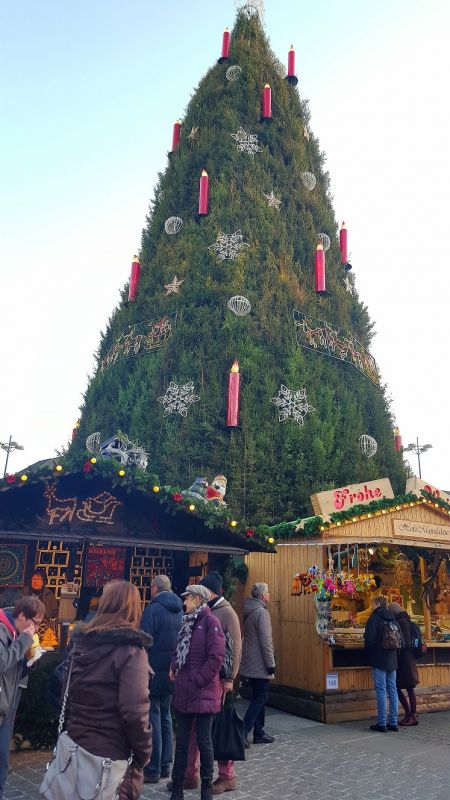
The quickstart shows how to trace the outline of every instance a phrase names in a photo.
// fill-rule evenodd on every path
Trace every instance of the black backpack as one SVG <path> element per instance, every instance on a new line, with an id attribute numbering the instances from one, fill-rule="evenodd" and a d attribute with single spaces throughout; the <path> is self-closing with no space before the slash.
<path id="1" fill-rule="evenodd" d="M 418 659 L 422 658 L 427 651 L 427 647 L 423 639 L 422 634 L 418 625 L 411 620 L 409 620 L 410 627 L 411 647 L 412 652 L 415 658 Z"/>
<path id="2" fill-rule="evenodd" d="M 225 653 L 223 662 L 222 666 L 220 670 L 220 678 L 226 680 L 230 680 L 232 676 L 233 654 L 233 640 L 230 633 L 228 631 L 224 633 L 225 639 Z"/>

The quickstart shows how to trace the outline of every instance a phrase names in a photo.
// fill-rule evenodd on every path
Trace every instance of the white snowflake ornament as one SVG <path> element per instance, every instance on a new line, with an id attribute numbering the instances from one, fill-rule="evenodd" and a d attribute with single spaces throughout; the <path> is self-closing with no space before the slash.
<path id="1" fill-rule="evenodd" d="M 243 236 L 240 230 L 230 234 L 219 232 L 215 243 L 207 248 L 211 251 L 215 251 L 217 255 L 217 260 L 221 261 L 225 259 L 230 259 L 234 260 L 240 253 L 243 247 L 249 247 L 248 243 L 243 242 Z"/>
<path id="2" fill-rule="evenodd" d="M 183 385 L 179 385 L 171 381 L 167 389 L 165 394 L 157 399 L 164 407 L 164 417 L 172 414 L 177 413 L 184 417 L 187 417 L 188 408 L 193 404 L 199 401 L 200 397 L 194 394 L 194 382 L 191 381 Z"/>
<path id="3" fill-rule="evenodd" d="M 279 422 L 282 422 L 291 417 L 297 424 L 303 426 L 305 416 L 309 413 L 314 412 L 316 409 L 309 405 L 305 388 L 295 391 L 281 384 L 278 395 L 270 400 L 278 407 Z"/>
<path id="4" fill-rule="evenodd" d="M 236 142 L 237 147 L 240 152 L 248 153 L 253 159 L 256 152 L 260 152 L 261 148 L 259 147 L 257 135 L 248 133 L 240 126 L 236 134 L 231 134 L 231 136 Z"/>

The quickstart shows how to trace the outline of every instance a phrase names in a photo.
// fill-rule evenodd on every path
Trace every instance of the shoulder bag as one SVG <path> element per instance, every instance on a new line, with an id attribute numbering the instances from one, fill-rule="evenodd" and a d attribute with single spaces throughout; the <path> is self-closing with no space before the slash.
<path id="1" fill-rule="evenodd" d="M 64 730 L 66 708 L 69 692 L 73 662 L 73 656 L 70 661 L 69 672 L 60 715 L 57 741 L 52 760 L 47 766 L 46 773 L 40 787 L 40 796 L 46 800 L 66 800 L 70 798 L 74 800 L 117 800 L 120 786 L 124 778 L 126 771 L 132 760 L 132 756 L 127 760 L 115 760 L 94 755 L 75 743 Z"/>

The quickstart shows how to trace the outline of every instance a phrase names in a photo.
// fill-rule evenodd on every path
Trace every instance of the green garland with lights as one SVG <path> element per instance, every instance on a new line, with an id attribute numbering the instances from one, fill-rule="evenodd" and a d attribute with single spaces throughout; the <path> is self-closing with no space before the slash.
<path id="1" fill-rule="evenodd" d="M 247 528 L 246 523 L 235 520 L 230 509 L 226 507 L 218 507 L 208 502 L 197 502 L 191 497 L 182 495 L 180 487 L 163 485 L 156 474 L 147 472 L 133 465 L 125 467 L 113 459 L 92 456 L 86 452 L 81 455 L 69 454 L 43 464 L 34 470 L 27 469 L 15 475 L 8 475 L 0 481 L 0 491 L 4 491 L 15 486 L 46 481 L 50 479 L 57 481 L 64 475 L 77 473 L 84 474 L 85 480 L 91 480 L 95 477 L 101 477 L 111 481 L 112 486 L 119 486 L 129 491 L 140 491 L 144 493 L 152 493 L 168 512 L 174 515 L 183 510 L 193 513 L 202 520 L 206 527 L 213 528 L 221 525 L 228 526 L 241 538 L 248 540 L 253 539 L 263 545 L 268 549 L 272 549 L 276 539 L 270 531 L 266 536 L 265 531 Z"/>

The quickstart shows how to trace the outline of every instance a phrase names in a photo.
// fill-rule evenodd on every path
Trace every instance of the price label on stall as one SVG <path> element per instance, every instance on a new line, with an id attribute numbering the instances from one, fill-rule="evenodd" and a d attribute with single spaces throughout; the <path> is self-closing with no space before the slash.
<path id="1" fill-rule="evenodd" d="M 337 690 L 339 687 L 339 677 L 337 673 L 326 673 L 326 689 L 329 690 Z"/>

